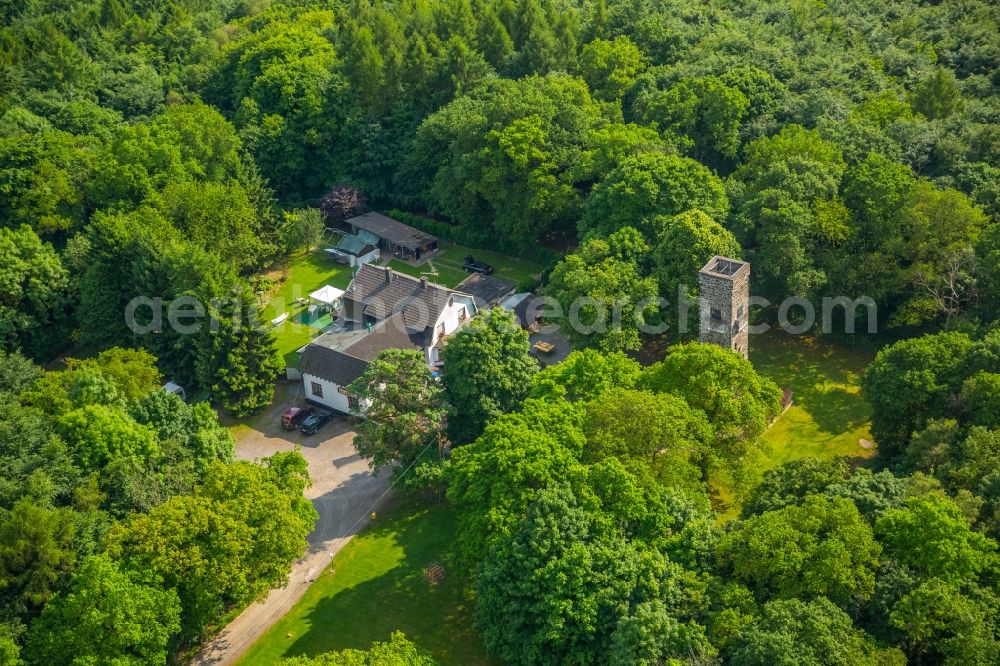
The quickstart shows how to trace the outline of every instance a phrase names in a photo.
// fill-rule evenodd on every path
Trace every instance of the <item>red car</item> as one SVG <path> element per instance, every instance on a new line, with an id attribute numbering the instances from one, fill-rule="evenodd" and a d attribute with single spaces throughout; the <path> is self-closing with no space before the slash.
<path id="1" fill-rule="evenodd" d="M 288 409 L 281 416 L 281 425 L 284 430 L 296 430 L 307 417 L 314 413 L 314 408 L 306 406 L 296 406 Z"/>

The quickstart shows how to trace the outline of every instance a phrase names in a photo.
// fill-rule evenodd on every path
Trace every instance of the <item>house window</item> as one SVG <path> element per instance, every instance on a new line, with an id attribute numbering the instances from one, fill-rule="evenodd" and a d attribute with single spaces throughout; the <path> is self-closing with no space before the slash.
<path id="1" fill-rule="evenodd" d="M 458 317 L 458 319 L 459 323 L 460 323 L 464 322 L 467 318 L 467 311 L 465 307 L 462 307 L 459 312 Z"/>
<path id="2" fill-rule="evenodd" d="M 710 315 L 712 320 L 717 321 L 722 321 L 722 314 L 720 309 L 712 307 L 710 311 Z"/>
<path id="3" fill-rule="evenodd" d="M 347 395 L 349 410 L 354 411 L 359 411 L 359 398 L 355 395 Z"/>
<path id="4" fill-rule="evenodd" d="M 446 330 L 445 327 L 445 323 L 442 322 L 438 327 L 437 333 L 439 338 L 445 335 Z"/>
<path id="5" fill-rule="evenodd" d="M 318 397 L 323 398 L 323 389 L 322 385 L 318 382 L 313 381 L 311 384 L 311 391 L 312 395 Z"/>

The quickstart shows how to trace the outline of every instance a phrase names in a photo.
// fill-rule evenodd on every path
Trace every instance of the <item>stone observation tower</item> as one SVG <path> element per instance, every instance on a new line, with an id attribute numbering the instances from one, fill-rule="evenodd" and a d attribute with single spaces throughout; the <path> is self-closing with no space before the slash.
<path id="1" fill-rule="evenodd" d="M 700 342 L 715 344 L 737 352 L 747 358 L 749 349 L 748 324 L 749 316 L 749 285 L 750 263 L 719 256 L 714 256 L 699 272 Z"/>

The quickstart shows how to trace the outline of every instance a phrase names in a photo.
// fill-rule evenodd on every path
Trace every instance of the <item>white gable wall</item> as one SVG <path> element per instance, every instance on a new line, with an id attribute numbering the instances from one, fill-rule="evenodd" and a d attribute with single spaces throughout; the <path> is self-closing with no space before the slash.
<path id="1" fill-rule="evenodd" d="M 444 336 L 450 335 L 467 322 L 475 315 L 476 309 L 474 301 L 471 297 L 455 294 L 452 298 L 452 304 L 445 307 L 435 323 L 433 338 L 429 347 L 425 350 L 428 364 L 433 366 L 438 362 L 439 358 L 438 354 L 439 350 L 434 348 L 442 335 L 442 324 Z M 465 315 L 464 321 L 461 316 L 464 309 Z"/>
<path id="2" fill-rule="evenodd" d="M 345 414 L 349 414 L 350 410 L 347 396 L 342 394 L 337 390 L 341 387 L 334 382 L 303 372 L 302 377 L 305 398 L 311 402 L 321 405 Z M 322 396 L 318 396 L 313 391 L 313 384 L 314 382 L 320 385 L 322 392 Z"/>

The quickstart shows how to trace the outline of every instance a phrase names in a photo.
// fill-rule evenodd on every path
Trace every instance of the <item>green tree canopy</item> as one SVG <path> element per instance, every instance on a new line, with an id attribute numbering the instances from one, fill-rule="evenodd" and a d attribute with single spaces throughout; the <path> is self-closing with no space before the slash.
<path id="1" fill-rule="evenodd" d="M 21 348 L 36 358 L 44 358 L 66 343 L 63 339 L 67 332 L 66 317 L 71 306 L 71 293 L 69 276 L 58 255 L 50 244 L 42 242 L 30 226 L 23 225 L 16 229 L 0 228 L 0 254 L 4 259 L 0 272 L 0 349 L 11 351 Z"/>
<path id="2" fill-rule="evenodd" d="M 640 345 L 640 325 L 658 325 L 657 291 L 655 281 L 648 277 L 642 277 L 638 266 L 648 251 L 648 245 L 634 228 L 626 227 L 617 231 L 606 240 L 595 238 L 586 241 L 575 254 L 567 255 L 553 270 L 545 291 L 558 301 L 559 311 L 550 314 L 550 318 L 557 323 L 565 336 L 578 347 L 593 347 L 605 352 L 619 352 L 638 349 Z"/>
<path id="3" fill-rule="evenodd" d="M 843 458 L 835 458 L 831 460 L 822 460 L 814 458 L 805 458 L 785 463 L 764 473 L 760 483 L 754 488 L 743 505 L 743 515 L 748 516 L 778 509 L 798 503 L 808 495 L 822 494 L 830 485 L 846 481 L 849 471 L 847 463 Z"/>
<path id="4" fill-rule="evenodd" d="M 480 563 L 491 546 L 504 540 L 520 521 L 538 489 L 559 481 L 575 479 L 582 484 L 584 471 L 578 461 L 585 443 L 579 409 L 562 401 L 542 401 L 528 400 L 523 412 L 504 415 L 490 425 L 474 443 L 454 449 L 449 475 L 447 498 L 459 508 L 458 551 L 471 566 Z"/>
<path id="5" fill-rule="evenodd" d="M 584 45 L 578 66 L 582 77 L 587 83 L 595 96 L 605 100 L 619 100 L 631 87 L 644 67 L 644 55 L 627 36 L 621 35 L 612 40 L 596 39 Z"/>
<path id="6" fill-rule="evenodd" d="M 914 432 L 925 427 L 929 419 L 944 415 L 950 396 L 958 394 L 965 376 L 966 360 L 973 345 L 967 334 L 950 332 L 903 340 L 881 350 L 866 371 L 862 380 L 862 390 L 866 399 L 872 406 L 872 431 L 883 455 L 892 456 L 901 452 Z"/>
<path id="7" fill-rule="evenodd" d="M 561 362 L 545 367 L 533 377 L 530 398 L 564 398 L 571 401 L 581 400 L 586 401 L 593 400 L 611 388 L 633 388 L 641 372 L 641 366 L 634 360 L 621 352 L 603 353 L 593 349 L 574 350 Z"/>
<path id="8" fill-rule="evenodd" d="M 852 503 L 846 499 L 812 495 L 805 498 L 802 503 L 754 516 L 738 524 L 735 529 L 721 537 L 718 546 L 719 561 L 738 579 L 756 590 L 762 597 L 784 599 L 827 597 L 844 608 L 868 599 L 874 591 L 876 570 L 881 549 L 869 526 Z"/>
<path id="9" fill-rule="evenodd" d="M 537 368 L 536 360 L 528 353 L 528 335 L 517 323 L 513 315 L 501 309 L 493 309 L 473 319 L 453 336 L 440 354 L 446 368 L 443 379 L 443 397 L 448 407 L 448 433 L 453 441 L 461 443 L 475 439 L 489 423 L 500 415 L 511 411 L 526 397 Z"/>
<path id="10" fill-rule="evenodd" d="M 22 498 L 9 510 L 0 509 L 0 597 L 6 612 L 16 616 L 40 609 L 50 598 L 70 571 L 76 557 L 74 542 L 77 532 L 71 512 L 65 509 L 40 506 L 28 498 Z"/>
<path id="11" fill-rule="evenodd" d="M 259 311 L 255 297 L 248 289 L 244 289 L 234 298 L 228 299 L 210 314 L 219 320 L 219 333 L 206 331 L 202 338 L 205 345 L 200 373 L 205 383 L 213 381 L 212 388 L 217 392 L 224 407 L 239 417 L 258 412 L 271 403 L 274 396 L 275 380 L 281 368 L 275 345 L 275 334 L 259 321 Z"/>
<path id="12" fill-rule="evenodd" d="M 567 226 L 576 218 L 582 194 L 575 188 L 592 129 L 602 126 L 599 110 L 582 80 L 554 74 L 542 77 L 530 76 L 518 81 L 492 80 L 425 119 L 417 132 L 408 162 L 406 187 L 431 208 L 472 229 L 486 220 L 490 221 L 484 237 L 523 248 L 554 226 Z"/>
<path id="13" fill-rule="evenodd" d="M 301 493 L 309 481 L 306 462 L 297 452 L 275 454 L 258 464 L 239 462 L 228 465 L 215 463 L 193 494 L 174 497 L 146 514 L 133 514 L 126 522 L 114 526 L 108 536 L 108 552 L 112 558 L 121 560 L 126 568 L 154 573 L 177 592 L 181 605 L 181 639 L 192 640 L 231 605 L 246 604 L 263 597 L 273 587 L 284 584 L 290 564 L 301 556 L 318 514 Z"/>
<path id="14" fill-rule="evenodd" d="M 705 413 L 715 432 L 715 439 L 710 451 L 711 461 L 730 474 L 740 487 L 751 477 L 762 446 L 761 437 L 771 420 L 778 415 L 780 408 L 780 391 L 772 381 L 759 374 L 747 360 L 735 353 L 710 344 L 689 343 L 672 347 L 665 359 L 646 369 L 640 385 L 652 391 L 670 393 L 684 399 L 689 405 Z"/>
<path id="15" fill-rule="evenodd" d="M 424 354 L 421 350 L 402 350 L 390 349 L 381 352 L 369 365 L 364 374 L 349 386 L 348 390 L 356 395 L 360 405 L 364 405 L 365 420 L 360 423 L 353 443 L 361 456 L 369 459 L 372 469 L 377 471 L 398 461 L 405 469 L 428 447 L 444 436 L 443 427 L 444 410 L 441 400 L 441 387 L 430 375 Z"/>
<path id="16" fill-rule="evenodd" d="M 735 156 L 740 146 L 740 126 L 743 116 L 749 105 L 749 100 L 738 88 L 729 86 L 720 78 L 713 76 L 682 78 L 665 90 L 641 94 L 636 101 L 636 111 L 643 123 L 658 128 L 668 141 L 692 153 L 701 160 L 712 162 L 720 157 L 731 158 Z"/>
<path id="17" fill-rule="evenodd" d="M 155 459 L 159 455 L 160 446 L 153 428 L 138 423 L 122 410 L 100 404 L 89 404 L 66 413 L 60 420 L 60 431 L 81 467 L 87 470 L 99 470 L 110 462 L 119 458 Z"/>
<path id="18" fill-rule="evenodd" d="M 626 226 L 635 227 L 649 239 L 655 238 L 655 229 L 650 220 L 658 216 L 672 216 L 696 208 L 701 210 L 716 221 L 724 220 L 730 207 L 722 182 L 705 167 L 692 159 L 653 152 L 628 157 L 595 186 L 587 200 L 579 228 L 580 237 L 596 235 L 605 237 Z"/>
<path id="19" fill-rule="evenodd" d="M 180 605 L 175 591 L 143 583 L 139 574 L 122 570 L 119 565 L 105 555 L 96 555 L 85 560 L 74 574 L 67 591 L 50 599 L 38 621 L 32 624 L 26 650 L 29 663 L 110 663 L 133 666 L 168 662 L 171 640 L 180 628 Z"/>
<path id="20" fill-rule="evenodd" d="M 700 490 L 707 449 L 713 439 L 713 432 L 703 412 L 692 408 L 681 398 L 668 394 L 655 394 L 644 391 L 613 389 L 602 394 L 586 406 L 585 430 L 588 442 L 583 458 L 585 462 L 615 457 L 627 464 L 637 464 L 647 467 L 661 483 L 668 487 Z"/>
<path id="21" fill-rule="evenodd" d="M 477 622 L 488 650 L 499 654 L 510 663 L 529 664 L 544 662 L 587 664 L 598 663 L 608 648 L 608 638 L 633 598 L 642 594 L 641 577 L 656 574 L 656 561 L 644 559 L 625 542 L 594 532 L 586 511 L 579 505 L 568 485 L 559 485 L 539 492 L 523 520 L 508 541 L 493 548 L 477 576 Z"/>
<path id="22" fill-rule="evenodd" d="M 743 250 L 732 234 L 702 211 L 693 209 L 668 218 L 664 217 L 653 218 L 650 225 L 658 230 L 650 254 L 653 276 L 659 281 L 659 294 L 670 303 L 671 320 L 683 325 L 678 319 L 680 311 L 680 299 L 686 297 L 691 303 L 698 298 L 698 272 L 713 256 L 719 255 L 738 259 L 742 258 Z"/>
<path id="23" fill-rule="evenodd" d="M 810 601 L 796 599 L 772 601 L 764 604 L 760 618 L 747 628 L 733 646 L 730 659 L 732 664 L 742 666 L 768 666 L 776 664 L 799 664 L 813 666 L 842 666 L 855 665 L 876 666 L 901 665 L 907 662 L 898 651 L 879 649 L 872 638 L 853 625 L 850 616 L 827 599 L 820 597 Z"/>
<path id="24" fill-rule="evenodd" d="M 947 498 L 932 496 L 911 498 L 905 507 L 887 511 L 879 518 L 875 528 L 880 542 L 884 545 L 886 554 L 907 565 L 920 575 L 957 583 L 975 579 L 986 570 L 997 564 L 997 543 L 981 534 L 972 530 L 956 505 Z"/>

